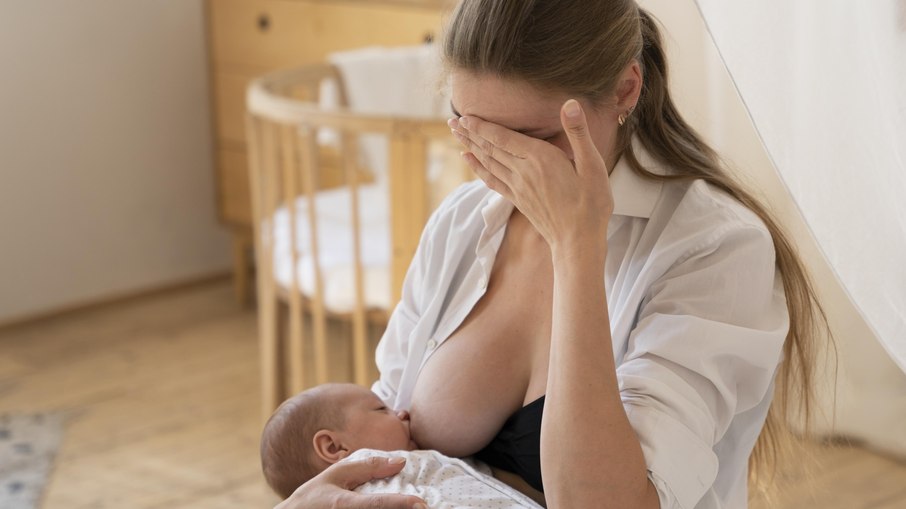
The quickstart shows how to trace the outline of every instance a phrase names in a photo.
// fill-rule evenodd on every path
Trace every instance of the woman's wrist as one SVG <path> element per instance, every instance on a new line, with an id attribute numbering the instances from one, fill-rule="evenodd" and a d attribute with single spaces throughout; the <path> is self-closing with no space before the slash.
<path id="1" fill-rule="evenodd" d="M 551 254 L 555 274 L 561 273 L 567 275 L 577 270 L 587 276 L 593 275 L 587 271 L 599 272 L 603 275 L 605 261 L 607 254 L 607 245 L 606 241 L 601 242 L 596 239 L 592 241 L 582 241 L 560 242 L 551 245 Z"/>

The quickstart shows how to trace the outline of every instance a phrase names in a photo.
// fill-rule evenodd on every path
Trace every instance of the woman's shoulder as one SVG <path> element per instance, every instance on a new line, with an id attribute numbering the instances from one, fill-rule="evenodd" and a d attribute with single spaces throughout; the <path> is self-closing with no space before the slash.
<path id="1" fill-rule="evenodd" d="M 696 251 L 711 251 L 730 238 L 747 240 L 743 244 L 757 243 L 772 250 L 773 240 L 770 230 L 759 215 L 725 190 L 702 179 L 686 181 L 674 181 L 664 186 L 661 198 L 651 218 L 650 226 L 658 229 L 659 245 L 669 245 L 674 253 L 681 252 L 688 255 Z M 732 242 L 734 246 L 740 243 Z"/>
<path id="2" fill-rule="evenodd" d="M 633 150 L 637 163 L 648 174 L 640 176 L 660 181 L 663 185 L 659 189 L 659 195 L 651 212 L 651 218 L 663 221 L 665 226 L 676 227 L 687 230 L 686 234 L 695 233 L 705 234 L 720 228 L 750 228 L 768 233 L 768 229 L 760 217 L 756 213 L 726 191 L 702 178 L 683 178 L 671 162 L 660 159 L 638 139 L 633 139 Z"/>
<path id="3" fill-rule="evenodd" d="M 654 210 L 652 212 L 652 218 L 668 219 L 674 226 L 697 227 L 694 229 L 709 230 L 722 226 L 744 228 L 752 228 L 768 232 L 767 226 L 758 214 L 724 189 L 701 178 L 670 180 L 666 181 Z"/>
<path id="4" fill-rule="evenodd" d="M 481 210 L 494 193 L 480 180 L 475 179 L 462 184 L 457 187 L 444 198 L 432 214 L 429 224 L 434 225 L 445 222 L 449 222 L 455 219 L 459 222 L 466 216 L 480 216 Z"/>
<path id="5" fill-rule="evenodd" d="M 487 200 L 494 193 L 479 179 L 475 179 L 463 183 L 458 186 L 443 199 L 438 209 L 453 208 L 464 205 L 478 205 Z"/>
<path id="6" fill-rule="evenodd" d="M 433 212 L 424 227 L 420 243 L 425 247 L 427 256 L 445 259 L 449 256 L 460 256 L 469 249 L 473 249 L 485 225 L 484 217 L 482 211 L 492 199 L 494 192 L 489 189 L 479 179 L 461 184 L 446 196 Z"/>
<path id="7" fill-rule="evenodd" d="M 725 190 L 702 179 L 697 179 L 690 182 L 685 192 L 684 200 L 687 206 L 701 209 L 709 214 L 717 222 L 742 228 L 752 228 L 763 231 L 768 232 L 767 226 L 759 215 Z"/>

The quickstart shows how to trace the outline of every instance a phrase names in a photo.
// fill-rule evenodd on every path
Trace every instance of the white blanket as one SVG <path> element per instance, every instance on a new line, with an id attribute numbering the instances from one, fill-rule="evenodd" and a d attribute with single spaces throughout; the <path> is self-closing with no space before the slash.
<path id="1" fill-rule="evenodd" d="M 438 48 L 431 43 L 416 46 L 388 47 L 373 46 L 328 54 L 328 60 L 338 68 L 344 82 L 350 110 L 363 115 L 387 115 L 411 118 L 442 119 L 451 116 L 448 87 L 440 86 L 441 62 Z M 379 183 L 386 183 L 388 176 L 388 140 L 381 135 L 367 134 L 360 137 L 360 147 L 361 164 L 370 169 Z M 338 104 L 336 84 L 328 80 L 322 83 L 320 105 L 328 109 Z M 322 144 L 333 145 L 337 143 L 337 134 L 329 129 L 322 129 L 319 133 L 319 140 Z M 435 173 L 440 169 L 435 167 Z"/>
<path id="2" fill-rule="evenodd" d="M 431 509 L 489 508 L 500 509 L 513 509 L 522 508 L 541 509 L 539 505 L 526 496 L 493 477 L 488 467 L 478 462 L 468 463 L 460 459 L 452 458 L 430 450 L 384 452 L 361 448 L 343 461 L 355 461 L 375 456 L 382 457 L 406 457 L 406 465 L 400 473 L 388 478 L 371 481 L 358 487 L 356 492 L 372 494 L 387 493 L 413 495 L 422 498 Z"/>

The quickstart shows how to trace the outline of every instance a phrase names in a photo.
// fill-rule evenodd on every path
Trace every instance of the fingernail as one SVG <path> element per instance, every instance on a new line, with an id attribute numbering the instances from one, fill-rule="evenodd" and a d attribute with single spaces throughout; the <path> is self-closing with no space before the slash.
<path id="1" fill-rule="evenodd" d="M 470 125 L 470 123 L 469 119 L 465 117 L 461 117 L 459 120 L 459 125 L 464 128 L 468 129 Z"/>
<path id="2" fill-rule="evenodd" d="M 458 124 L 458 120 L 455 118 L 449 118 L 447 122 L 448 126 L 449 126 L 453 129 L 455 129 L 456 128 Z"/>
<path id="3" fill-rule="evenodd" d="M 402 457 L 393 457 L 395 458 L 391 458 L 388 462 L 388 464 L 393 465 L 398 465 L 404 463 L 405 463 L 406 459 Z"/>
<path id="4" fill-rule="evenodd" d="M 565 107 L 565 112 L 568 117 L 574 118 L 579 116 L 581 111 L 579 104 L 575 99 L 571 99 L 566 102 Z"/>

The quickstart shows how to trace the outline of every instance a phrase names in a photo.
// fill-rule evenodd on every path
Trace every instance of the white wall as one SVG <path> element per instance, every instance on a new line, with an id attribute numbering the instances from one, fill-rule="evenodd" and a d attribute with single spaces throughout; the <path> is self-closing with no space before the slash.
<path id="1" fill-rule="evenodd" d="M 709 36 L 693 0 L 640 0 L 640 4 L 653 12 L 666 27 L 668 59 L 671 64 L 671 84 L 674 98 L 685 117 L 721 154 L 750 186 L 761 194 L 795 239 L 812 274 L 837 340 L 839 362 L 836 382 L 828 377 L 833 370 L 827 368 L 819 385 L 818 411 L 824 413 L 817 426 L 817 431 L 845 435 L 867 441 L 871 446 L 906 457 L 906 432 L 902 425 L 906 420 L 906 377 L 880 344 L 835 277 L 763 147 L 757 133 Z"/>
<path id="2" fill-rule="evenodd" d="M 180 281 L 228 269 L 229 253 L 227 237 L 216 219 L 202 0 L 81 0 L 77 2 L 29 0 L 3 2 L 0 6 L 0 322 L 143 289 Z"/>

